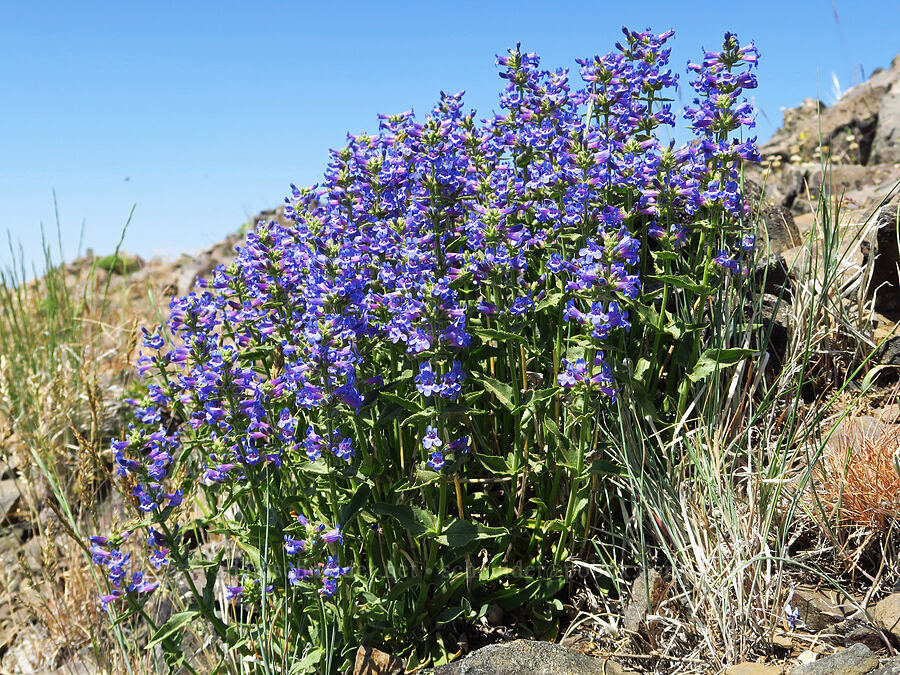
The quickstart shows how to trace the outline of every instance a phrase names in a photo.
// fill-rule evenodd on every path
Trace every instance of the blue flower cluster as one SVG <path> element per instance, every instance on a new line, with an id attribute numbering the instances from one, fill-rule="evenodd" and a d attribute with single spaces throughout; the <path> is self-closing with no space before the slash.
<path id="1" fill-rule="evenodd" d="M 144 580 L 142 571 L 133 571 L 131 582 L 125 584 L 131 560 L 131 553 L 123 553 L 118 549 L 109 550 L 110 539 L 99 536 L 91 536 L 90 541 L 90 551 L 93 563 L 105 567 L 108 572 L 108 579 L 113 587 L 108 594 L 101 595 L 100 599 L 104 607 L 113 601 L 122 597 L 127 593 L 133 597 L 151 593 L 159 586 L 158 582 L 149 582 Z"/>
<path id="2" fill-rule="evenodd" d="M 556 384 L 565 389 L 591 388 L 613 398 L 616 394 L 606 343 L 632 326 L 628 308 L 642 292 L 639 264 L 648 249 L 678 251 L 694 236 L 689 216 L 704 208 L 734 219 L 745 215 L 736 180 L 740 161 L 756 159 L 755 139 L 734 140 L 742 128 L 754 126 L 751 109 L 741 92 L 756 86 L 757 50 L 727 33 L 722 49 L 689 66 L 697 98 L 684 114 L 698 139 L 681 147 L 659 141 L 657 128 L 676 124 L 667 93 L 679 80 L 668 66 L 671 31 L 658 35 L 624 29 L 624 40 L 612 53 L 578 61 L 581 84 L 572 84 L 568 69 L 544 70 L 537 56 L 516 48 L 497 58 L 504 83 L 497 114 L 480 120 L 464 107 L 462 94 L 444 94 L 423 121 L 410 112 L 379 116 L 379 133 L 350 135 L 346 148 L 332 151 L 322 185 L 292 189 L 284 208 L 287 225 L 261 221 L 230 265 L 222 266 L 194 293 L 171 301 L 167 329 L 173 340 L 167 348 L 161 329 L 145 332 L 139 372 L 155 375 L 142 400 L 134 400 L 135 420 L 125 438 L 112 444 L 119 473 L 131 481 L 139 509 L 163 520 L 176 512 L 183 496 L 174 474 L 175 457 L 190 454 L 206 486 L 237 485 L 262 471 L 300 462 L 327 462 L 329 467 L 353 462 L 365 444 L 352 423 L 361 409 L 399 381 L 418 393 L 424 410 L 459 403 L 469 382 L 488 370 L 473 354 L 494 331 L 517 333 L 538 313 L 554 313 L 586 347 L 582 358 L 558 355 Z M 436 472 L 458 465 L 473 446 L 465 415 L 436 415 L 418 428 L 420 459 Z M 327 596 L 348 571 L 333 554 L 321 567 L 292 567 L 287 583 L 318 577 Z M 285 551 L 291 556 L 342 540 L 338 530 L 285 538 Z M 105 565 L 116 588 L 123 584 L 123 562 L 96 543 L 95 562 Z M 719 264 L 729 268 L 742 248 L 721 232 Z M 163 567 L 170 542 L 150 541 L 154 565 Z M 133 593 L 147 593 L 153 588 L 136 577 Z"/>
<path id="3" fill-rule="evenodd" d="M 300 556 L 303 560 L 303 567 L 296 567 L 293 561 L 289 563 L 288 582 L 291 586 L 296 586 L 305 581 L 318 581 L 320 584 L 318 592 L 325 597 L 331 597 L 336 594 L 338 579 L 351 571 L 351 566 L 339 566 L 337 553 L 330 553 L 336 547 L 344 544 L 339 525 L 329 531 L 324 523 L 312 527 L 303 514 L 297 517 L 302 530 L 303 539 L 295 539 L 289 534 L 284 535 L 284 547 L 287 554 L 292 557 Z M 326 549 L 326 562 L 314 562 L 321 549 Z"/>

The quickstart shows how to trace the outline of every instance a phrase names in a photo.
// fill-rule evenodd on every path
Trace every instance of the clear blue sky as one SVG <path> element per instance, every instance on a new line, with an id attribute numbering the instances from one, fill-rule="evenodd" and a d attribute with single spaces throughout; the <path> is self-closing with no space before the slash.
<path id="1" fill-rule="evenodd" d="M 441 91 L 467 90 L 468 105 L 489 114 L 501 85 L 493 58 L 517 42 L 541 55 L 545 67 L 574 66 L 574 58 L 610 51 L 623 24 L 636 29 L 675 30 L 673 64 L 679 70 L 704 47 L 715 48 L 727 29 L 756 42 L 762 53 L 756 97 L 761 141 L 780 125 L 782 109 L 817 93 L 830 98 L 832 71 L 846 89 L 858 72 L 887 66 L 900 49 L 900 0 L 782 0 L 695 2 L 651 0 L 572 2 L 561 0 L 485 2 L 219 2 L 168 1 L 56 2 L 1 0 L 0 11 L 0 232 L 8 229 L 30 259 L 38 254 L 40 223 L 55 232 L 51 190 L 57 193 L 66 258 L 75 255 L 81 223 L 85 223 L 84 246 L 111 253 L 133 203 L 137 208 L 123 248 L 144 255 L 175 255 L 219 241 L 250 215 L 281 203 L 290 183 L 311 184 L 323 172 L 329 148 L 342 146 L 347 131 L 377 130 L 376 113 L 414 109 L 423 116 Z M 4 241 L 0 260 L 9 260 Z"/>

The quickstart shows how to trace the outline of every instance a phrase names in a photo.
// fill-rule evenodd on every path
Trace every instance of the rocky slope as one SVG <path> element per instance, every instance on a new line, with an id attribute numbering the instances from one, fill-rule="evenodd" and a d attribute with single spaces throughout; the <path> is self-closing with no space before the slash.
<path id="1" fill-rule="evenodd" d="M 845 218 L 853 222 L 862 222 L 872 214 L 900 181 L 900 54 L 887 69 L 876 69 L 868 80 L 848 90 L 836 104 L 830 107 L 814 99 L 806 99 L 797 107 L 784 110 L 784 124 L 761 149 L 762 164 L 748 169 L 748 176 L 765 187 L 765 194 L 772 205 L 789 210 L 801 233 L 812 227 L 817 198 L 822 187 L 840 198 Z"/>

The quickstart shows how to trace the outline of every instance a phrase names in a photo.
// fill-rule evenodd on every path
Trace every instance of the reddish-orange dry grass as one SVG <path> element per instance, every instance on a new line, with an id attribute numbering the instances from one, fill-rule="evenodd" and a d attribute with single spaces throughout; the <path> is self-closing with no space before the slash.
<path id="1" fill-rule="evenodd" d="M 818 497 L 836 526 L 865 529 L 874 534 L 886 532 L 892 521 L 900 515 L 900 474 L 894 462 L 894 455 L 900 446 L 900 424 L 883 424 L 873 433 L 868 434 L 857 428 L 845 434 L 824 454 L 819 469 Z"/>

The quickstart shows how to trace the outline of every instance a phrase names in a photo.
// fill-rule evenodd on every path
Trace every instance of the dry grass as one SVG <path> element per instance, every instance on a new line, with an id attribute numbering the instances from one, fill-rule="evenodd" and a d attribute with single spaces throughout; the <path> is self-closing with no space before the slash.
<path id="1" fill-rule="evenodd" d="M 900 516 L 900 475 L 894 462 L 894 456 L 900 446 L 900 425 L 879 424 L 874 434 L 851 421 L 850 430 L 829 446 L 818 467 L 818 497 L 835 526 L 862 529 L 885 535 L 892 522 Z"/>
<path id="2" fill-rule="evenodd" d="M 23 272 L 10 267 L 0 273 L 0 439 L 0 478 L 12 479 L 19 492 L 18 507 L 3 527 L 18 543 L 18 565 L 5 571 L 6 584 L 0 584 L 0 610 L 5 603 L 9 619 L 0 623 L 0 634 L 40 634 L 42 667 L 59 667 L 79 650 L 87 647 L 93 661 L 109 672 L 131 672 L 135 658 L 118 629 L 111 626 L 97 599 L 103 587 L 84 545 L 87 535 L 99 531 L 100 505 L 116 483 L 110 479 L 109 437 L 122 429 L 122 372 L 134 343 L 134 314 L 140 310 L 146 316 L 149 308 L 125 300 L 126 284 L 111 285 L 109 274 L 88 264 L 68 268 L 51 263 L 49 249 L 45 249 L 45 269 L 42 277 L 28 282 Z M 0 643 L 0 662 L 11 645 Z"/>

